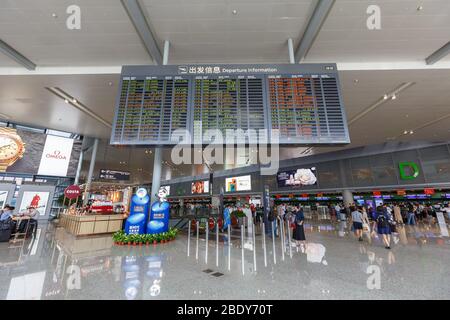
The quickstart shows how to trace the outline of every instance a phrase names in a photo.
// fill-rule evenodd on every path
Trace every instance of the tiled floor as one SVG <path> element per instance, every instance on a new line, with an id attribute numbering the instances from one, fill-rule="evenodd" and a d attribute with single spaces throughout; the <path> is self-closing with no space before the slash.
<path id="1" fill-rule="evenodd" d="M 305 250 L 292 246 L 292 255 L 287 245 L 283 258 L 280 238 L 273 243 L 271 238 L 265 238 L 265 251 L 263 237 L 257 234 L 254 252 L 251 238 L 244 240 L 243 250 L 239 233 L 233 238 L 229 247 L 226 235 L 221 235 L 217 247 L 214 234 L 209 234 L 208 251 L 206 247 L 205 234 L 197 242 L 194 235 L 189 242 L 186 234 L 181 234 L 176 240 L 166 244 L 146 247 L 114 246 L 110 236 L 82 238 L 75 239 L 64 231 L 49 225 L 40 227 L 36 240 L 18 244 L 0 243 L 0 299 L 450 299 L 450 240 L 443 230 L 436 226 L 407 227 L 399 229 L 399 234 L 393 237 L 392 251 L 386 250 L 377 237 L 373 236 L 360 243 L 349 233 L 345 223 L 334 225 L 324 223 L 306 226 L 308 243 Z"/>

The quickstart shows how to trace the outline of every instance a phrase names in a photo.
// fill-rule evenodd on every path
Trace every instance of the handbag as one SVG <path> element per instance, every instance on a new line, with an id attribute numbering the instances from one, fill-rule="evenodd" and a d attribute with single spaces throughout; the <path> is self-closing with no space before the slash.
<path id="1" fill-rule="evenodd" d="M 363 231 L 366 232 L 370 232 L 370 227 L 367 223 L 363 223 Z"/>

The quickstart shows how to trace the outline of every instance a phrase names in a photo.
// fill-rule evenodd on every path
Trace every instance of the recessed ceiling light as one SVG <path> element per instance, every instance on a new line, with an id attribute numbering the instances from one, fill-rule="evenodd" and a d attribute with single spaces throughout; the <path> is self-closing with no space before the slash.
<path id="1" fill-rule="evenodd" d="M 112 84 L 114 83 L 110 81 L 108 84 L 110 86 L 114 85 Z"/>
<path id="2" fill-rule="evenodd" d="M 414 133 L 414 131 L 412 130 L 408 133 L 411 135 L 415 134 Z"/>
<path id="3" fill-rule="evenodd" d="M 396 100 L 397 98 L 396 94 L 392 95 L 392 100 Z"/>
<path id="4" fill-rule="evenodd" d="M 69 100 L 65 99 L 64 101 L 67 105 L 69 102 Z"/>
<path id="5" fill-rule="evenodd" d="M 77 103 L 78 102 L 75 98 L 71 101 L 73 101 L 73 103 Z"/>
<path id="6" fill-rule="evenodd" d="M 388 99 L 388 95 L 386 93 L 384 96 L 384 100 L 387 100 Z"/>
<path id="7" fill-rule="evenodd" d="M 404 135 L 408 134 L 408 131 L 406 129 L 403 133 Z"/>
<path id="8" fill-rule="evenodd" d="M 232 12 L 233 15 L 237 15 L 237 10 L 235 9 L 233 9 Z"/>
<path id="9" fill-rule="evenodd" d="M 56 13 L 52 13 L 52 17 L 55 18 L 57 18 L 58 17 Z"/>
<path id="10" fill-rule="evenodd" d="M 423 9 L 423 5 L 422 7 L 421 5 L 417 7 L 417 11 L 422 11 Z"/>
<path id="11" fill-rule="evenodd" d="M 354 83 L 359 83 L 359 80 L 358 79 L 354 79 Z"/>

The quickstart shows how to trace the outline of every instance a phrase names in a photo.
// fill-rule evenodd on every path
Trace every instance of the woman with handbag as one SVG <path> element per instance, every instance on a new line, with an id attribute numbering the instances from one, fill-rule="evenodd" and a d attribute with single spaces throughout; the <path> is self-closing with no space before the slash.
<path id="1" fill-rule="evenodd" d="M 295 226 L 293 233 L 293 238 L 296 242 L 297 247 L 298 246 L 302 244 L 303 244 L 304 249 L 306 249 L 306 239 L 304 229 L 304 215 L 302 210 L 301 207 L 297 207 L 296 209 L 294 222 Z"/>

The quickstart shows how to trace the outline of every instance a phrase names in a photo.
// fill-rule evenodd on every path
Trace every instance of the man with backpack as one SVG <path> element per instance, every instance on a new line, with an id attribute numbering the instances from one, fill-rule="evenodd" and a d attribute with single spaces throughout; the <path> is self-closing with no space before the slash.
<path id="1" fill-rule="evenodd" d="M 391 249 L 390 245 L 391 239 L 391 228 L 388 215 L 386 211 L 383 210 L 383 207 L 379 206 L 377 209 L 377 216 L 376 220 L 377 232 L 382 238 L 386 249 Z"/>

